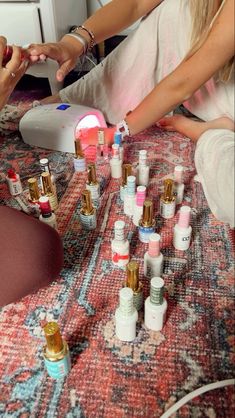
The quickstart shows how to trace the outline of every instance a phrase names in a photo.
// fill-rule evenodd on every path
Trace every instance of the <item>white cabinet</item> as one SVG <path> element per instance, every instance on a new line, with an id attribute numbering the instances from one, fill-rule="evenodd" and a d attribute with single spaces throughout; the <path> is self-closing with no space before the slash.
<path id="1" fill-rule="evenodd" d="M 55 42 L 59 40 L 64 34 L 68 32 L 71 26 L 82 24 L 87 16 L 86 0 L 34 0 L 16 1 L 18 0 L 4 1 L 0 0 L 0 34 L 6 36 L 9 44 L 26 45 L 30 43 Z M 53 94 L 59 91 L 62 85 L 56 81 L 55 74 L 57 67 L 57 63 L 48 59 L 45 63 L 39 63 L 29 68 L 27 73 L 36 76 L 43 77 L 47 77 Z"/>

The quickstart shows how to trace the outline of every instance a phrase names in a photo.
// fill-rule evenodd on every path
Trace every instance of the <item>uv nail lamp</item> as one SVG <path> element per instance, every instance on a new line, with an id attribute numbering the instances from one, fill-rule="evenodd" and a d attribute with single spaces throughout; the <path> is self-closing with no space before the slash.
<path id="1" fill-rule="evenodd" d="M 58 151 L 74 153 L 74 141 L 76 134 L 81 128 L 100 127 L 107 127 L 103 114 L 96 109 L 84 106 L 72 104 L 64 104 L 58 103 L 39 106 L 31 109 L 24 115 L 20 121 L 19 129 L 25 143 L 35 146 Z"/>

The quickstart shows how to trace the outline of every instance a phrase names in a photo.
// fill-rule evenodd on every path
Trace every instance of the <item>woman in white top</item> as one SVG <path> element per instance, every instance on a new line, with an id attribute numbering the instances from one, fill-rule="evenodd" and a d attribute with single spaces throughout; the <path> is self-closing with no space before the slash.
<path id="1" fill-rule="evenodd" d="M 119 32 L 143 16 L 138 28 L 125 39 L 107 58 L 84 77 L 61 91 L 58 96 L 50 96 L 43 103 L 60 102 L 78 103 L 99 108 L 109 123 L 117 125 L 124 135 L 135 134 L 162 119 L 178 105 L 182 104 L 204 122 L 187 121 L 182 117 L 160 121 L 168 129 L 176 129 L 198 142 L 195 157 L 196 165 L 210 206 L 214 214 L 223 221 L 233 223 L 233 212 L 231 196 L 231 165 L 225 163 L 223 173 L 207 161 L 206 168 L 202 162 L 207 160 L 206 152 L 210 151 L 210 155 L 215 153 L 215 158 L 219 165 L 221 153 L 228 146 L 228 155 L 232 164 L 231 149 L 234 145 L 233 135 L 234 103 L 233 63 L 234 49 L 234 0 L 229 0 L 144 0 L 114 0 L 100 9 L 72 34 L 65 35 L 59 43 L 31 47 L 31 53 L 35 60 L 40 56 L 47 56 L 58 61 L 60 67 L 57 72 L 57 79 L 62 80 L 75 65 L 76 61 L 94 42 L 98 43 Z M 215 135 L 225 141 L 210 139 Z M 227 208 L 224 212 L 224 198 Z"/>

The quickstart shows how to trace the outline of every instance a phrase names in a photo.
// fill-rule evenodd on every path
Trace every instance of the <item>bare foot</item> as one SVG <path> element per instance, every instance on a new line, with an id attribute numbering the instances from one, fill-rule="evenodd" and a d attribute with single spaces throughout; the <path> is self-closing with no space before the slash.
<path id="1" fill-rule="evenodd" d="M 206 131 L 210 129 L 228 129 L 234 131 L 234 123 L 231 119 L 227 117 L 223 117 L 210 121 L 206 122 L 196 121 L 182 115 L 175 115 L 170 117 L 166 117 L 162 119 L 158 122 L 160 126 L 169 131 L 177 131 L 186 136 L 196 142 L 202 134 Z"/>

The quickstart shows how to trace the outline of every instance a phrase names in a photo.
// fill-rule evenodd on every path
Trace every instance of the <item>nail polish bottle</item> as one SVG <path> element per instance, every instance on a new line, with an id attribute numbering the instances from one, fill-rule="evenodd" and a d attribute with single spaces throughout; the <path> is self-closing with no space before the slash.
<path id="1" fill-rule="evenodd" d="M 150 295 L 145 301 L 145 313 L 144 318 L 145 326 L 149 329 L 154 331 L 158 331 L 162 330 L 166 317 L 167 306 L 167 302 L 164 296 L 164 282 L 162 278 L 158 277 L 153 277 L 151 280 Z"/>
<path id="2" fill-rule="evenodd" d="M 126 192 L 127 188 L 127 177 L 132 175 L 132 165 L 130 164 L 123 164 L 122 167 L 122 183 L 120 187 L 120 198 L 123 202 L 124 200 L 124 196 Z"/>
<path id="3" fill-rule="evenodd" d="M 192 227 L 188 224 L 190 224 L 191 207 L 185 205 L 180 208 L 179 214 L 179 218 L 177 223 L 174 227 L 173 241 L 173 245 L 175 249 L 184 251 L 188 249 L 190 245 L 192 231 Z"/>
<path id="4" fill-rule="evenodd" d="M 147 164 L 147 151 L 145 150 L 140 150 L 139 153 L 139 163 L 137 167 L 137 185 L 148 186 L 149 180 L 149 172 L 150 168 Z"/>
<path id="5" fill-rule="evenodd" d="M 52 184 L 54 191 L 55 194 L 57 194 L 56 185 L 56 180 L 54 175 L 51 170 L 49 160 L 47 158 L 43 158 L 39 160 L 41 171 L 42 172 L 49 172 L 51 179 Z M 41 186 L 43 189 L 42 180 L 41 182 Z"/>
<path id="6" fill-rule="evenodd" d="M 149 246 L 148 250 L 144 255 L 144 276 L 150 279 L 153 277 L 161 277 L 163 272 L 163 255 L 160 251 L 160 235 L 156 233 L 154 233 L 150 235 L 149 240 Z"/>
<path id="7" fill-rule="evenodd" d="M 45 334 L 46 340 L 46 345 L 43 351 L 45 365 L 48 373 L 51 378 L 57 379 L 64 378 L 70 372 L 71 368 L 71 363 L 69 350 L 68 345 L 66 341 L 62 339 L 60 332 L 59 325 L 55 322 L 48 322 L 43 328 Z"/>
<path id="8" fill-rule="evenodd" d="M 16 173 L 13 169 L 9 169 L 7 173 L 6 180 L 8 185 L 9 191 L 12 196 L 16 196 L 22 193 L 23 191 L 21 182 L 19 174 Z"/>
<path id="9" fill-rule="evenodd" d="M 146 199 L 144 202 L 143 211 L 143 215 L 139 223 L 139 240 L 144 243 L 148 243 L 149 242 L 149 238 L 152 233 L 154 233 L 155 227 L 155 221 L 153 218 L 153 203 L 151 199 Z"/>
<path id="10" fill-rule="evenodd" d="M 91 199 L 91 192 L 88 190 L 84 190 L 81 196 L 81 200 L 82 206 L 80 210 L 80 218 L 81 226 L 86 230 L 92 230 L 96 228 L 97 224 L 96 209 L 93 207 Z"/>
<path id="11" fill-rule="evenodd" d="M 52 228 L 57 229 L 57 225 L 56 218 L 55 214 L 52 212 L 48 196 L 41 196 L 39 199 L 39 204 L 41 215 L 40 213 L 39 220 L 51 226 Z"/>
<path id="12" fill-rule="evenodd" d="M 131 175 L 127 177 L 127 187 L 126 192 L 124 195 L 124 213 L 128 216 L 133 216 L 135 200 L 136 179 L 136 177 Z"/>
<path id="13" fill-rule="evenodd" d="M 86 162 L 84 153 L 82 149 L 81 143 L 79 138 L 78 138 L 74 140 L 75 152 L 75 156 L 73 161 L 74 163 L 74 168 L 75 172 L 84 172 L 86 169 Z"/>
<path id="14" fill-rule="evenodd" d="M 38 182 L 36 178 L 29 178 L 27 182 L 28 182 L 29 194 L 29 201 L 33 203 L 37 203 L 39 202 L 40 194 L 39 188 L 38 186 Z"/>
<path id="15" fill-rule="evenodd" d="M 96 167 L 94 163 L 90 163 L 87 168 L 88 178 L 86 184 L 86 189 L 90 191 L 93 204 L 97 207 L 99 206 L 100 192 L 100 185 L 98 181 L 97 182 L 96 171 Z"/>
<path id="16" fill-rule="evenodd" d="M 120 159 L 123 163 L 124 157 L 124 149 L 122 145 L 122 136 L 121 132 L 115 132 L 114 135 L 114 144 L 118 144 L 119 145 L 119 149 Z"/>
<path id="17" fill-rule="evenodd" d="M 129 288 L 125 287 L 120 290 L 119 295 L 120 303 L 119 301 L 119 306 L 116 310 L 115 315 L 115 321 L 116 335 L 119 340 L 128 342 L 133 341 L 136 337 L 136 325 L 138 318 L 138 314 L 136 309 L 133 303 L 133 291 Z"/>
<path id="18" fill-rule="evenodd" d="M 143 205 L 146 198 L 146 187 L 144 186 L 139 186 L 138 185 L 137 190 L 135 197 L 135 200 L 133 214 L 133 221 L 134 225 L 139 226 L 139 221 L 141 220 L 143 213 Z"/>
<path id="19" fill-rule="evenodd" d="M 185 186 L 183 182 L 183 177 L 184 167 L 180 165 L 176 166 L 175 165 L 174 174 L 174 194 L 176 202 L 176 205 L 181 204 L 183 200 L 184 194 L 184 188 Z"/>
<path id="20" fill-rule="evenodd" d="M 143 285 L 139 280 L 139 266 L 137 262 L 135 261 L 130 261 L 127 265 L 126 267 L 127 275 L 126 281 L 124 285 L 127 287 L 131 288 L 133 292 L 133 301 L 134 305 L 138 312 L 142 308 L 143 304 Z"/>
<path id="21" fill-rule="evenodd" d="M 128 264 L 129 260 L 129 243 L 128 239 L 125 239 L 124 229 L 125 227 L 125 222 L 120 220 L 115 222 L 114 227 L 114 239 L 111 241 L 112 259 L 113 264 L 118 265 L 116 266 L 122 267 Z"/>
<path id="22" fill-rule="evenodd" d="M 41 175 L 43 190 L 44 195 L 48 196 L 50 202 L 51 208 L 54 211 L 56 211 L 58 207 L 58 202 L 57 195 L 53 186 L 51 179 L 50 173 L 46 171 L 47 172 L 43 172 Z"/>
<path id="23" fill-rule="evenodd" d="M 160 215 L 165 219 L 169 219 L 174 217 L 175 213 L 175 209 L 176 205 L 175 198 L 173 194 L 173 186 L 174 184 L 172 179 L 165 179 L 164 182 L 164 192 L 161 197 L 160 200 Z"/>
<path id="24" fill-rule="evenodd" d="M 119 149 L 119 145 L 115 144 L 113 144 L 112 147 L 112 157 L 110 161 L 111 173 L 111 177 L 114 179 L 118 179 L 122 177 L 122 161 L 120 160 Z"/>
<path id="25" fill-rule="evenodd" d="M 98 135 L 97 142 L 97 162 L 102 162 L 109 159 L 108 145 L 105 142 L 105 134 L 104 130 L 100 129 L 98 129 L 97 137 Z"/>

